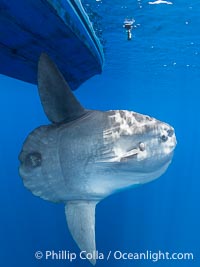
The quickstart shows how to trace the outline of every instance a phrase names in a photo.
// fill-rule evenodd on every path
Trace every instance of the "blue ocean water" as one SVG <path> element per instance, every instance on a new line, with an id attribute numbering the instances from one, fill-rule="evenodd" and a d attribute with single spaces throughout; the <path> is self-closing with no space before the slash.
<path id="1" fill-rule="evenodd" d="M 200 197 L 199 153 L 200 147 L 199 93 L 200 79 L 200 31 L 199 27 L 200 19 L 200 1 L 172 1 L 173 3 L 150 4 L 151 1 L 116 0 L 112 3 L 105 0 L 100 1 L 84 0 L 83 3 L 101 38 L 105 48 L 105 66 L 102 74 L 91 79 L 81 86 L 75 93 L 79 100 L 86 108 L 103 110 L 116 109 L 123 109 L 132 110 L 155 117 L 172 125 L 175 129 L 178 142 L 172 163 L 166 173 L 156 181 L 134 189 L 127 190 L 109 197 L 98 204 L 96 212 L 96 233 L 97 249 L 105 254 L 110 251 L 135 252 L 158 251 L 174 253 L 178 252 L 182 253 L 189 252 L 193 253 L 195 260 L 162 260 L 155 262 L 151 260 L 97 260 L 97 266 L 126 266 L 149 267 L 154 266 L 163 267 L 167 266 L 180 267 L 200 266 L 199 246 L 200 240 L 200 233 L 199 229 L 200 221 L 199 209 Z M 61 260 L 36 260 L 34 256 L 35 251 L 56 250 L 65 250 L 79 254 L 79 250 L 71 237 L 66 224 L 63 205 L 50 203 L 33 196 L 23 185 L 18 173 L 18 156 L 25 138 L 29 132 L 40 125 L 49 123 L 42 110 L 36 86 L 0 75 L 0 106 L 1 112 L 0 121 L 1 127 L 0 140 L 1 215 L 0 226 L 0 260 L 1 266 L 11 267 L 15 266 L 84 267 L 91 266 L 88 261 L 78 260 L 72 262 Z M 126 33 L 123 27 L 124 18 L 135 18 L 135 27 L 133 31 L 133 37 L 131 41 L 127 41 Z"/>

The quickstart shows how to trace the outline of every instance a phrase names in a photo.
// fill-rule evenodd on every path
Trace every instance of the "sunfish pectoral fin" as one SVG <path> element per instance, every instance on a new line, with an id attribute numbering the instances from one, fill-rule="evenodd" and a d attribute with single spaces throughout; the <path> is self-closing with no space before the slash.
<path id="1" fill-rule="evenodd" d="M 79 247 L 81 251 L 85 251 L 85 253 L 92 253 L 97 250 L 96 249 L 95 236 L 95 209 L 97 202 L 93 201 L 68 201 L 65 207 L 65 211 L 68 227 L 71 233 L 73 238 Z M 94 266 L 96 263 L 96 259 L 90 259 L 90 261 Z"/>
<path id="2" fill-rule="evenodd" d="M 106 159 L 98 160 L 97 163 L 111 163 L 124 161 L 128 159 L 132 158 L 138 155 L 139 151 L 138 149 L 133 149 L 129 151 L 115 156 L 116 157 L 109 157 Z"/>
<path id="3" fill-rule="evenodd" d="M 57 67 L 49 57 L 49 56 L 43 53 L 40 57 L 38 65 L 38 86 L 40 98 L 45 112 L 49 120 L 53 122 L 58 123 L 64 121 L 70 121 L 78 118 L 85 114 L 85 110 L 78 101 L 75 97 L 67 83 Z"/>
<path id="4" fill-rule="evenodd" d="M 134 157 L 138 155 L 139 151 L 138 149 L 133 149 L 125 153 L 120 156 L 120 161 L 123 161 Z"/>

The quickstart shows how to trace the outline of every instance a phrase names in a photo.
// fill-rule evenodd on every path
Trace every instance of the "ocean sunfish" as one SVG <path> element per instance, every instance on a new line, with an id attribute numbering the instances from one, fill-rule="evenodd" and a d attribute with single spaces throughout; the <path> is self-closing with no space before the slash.
<path id="1" fill-rule="evenodd" d="M 88 110 L 83 107 L 76 98 L 56 66 L 46 54 L 41 54 L 38 66 L 38 85 L 40 98 L 45 112 L 52 124 L 35 129 L 26 139 L 19 157 L 21 164 L 19 170 L 25 186 L 35 195 L 49 201 L 64 203 L 68 227 L 75 241 L 81 250 L 90 253 L 96 252 L 95 233 L 95 206 L 104 198 L 120 190 L 144 184 L 157 178 L 165 172 L 171 162 L 176 143 L 174 129 L 167 124 L 146 115 L 124 110 L 112 110 L 108 111 Z M 96 259 L 89 259 L 92 264 L 96 263 Z"/>

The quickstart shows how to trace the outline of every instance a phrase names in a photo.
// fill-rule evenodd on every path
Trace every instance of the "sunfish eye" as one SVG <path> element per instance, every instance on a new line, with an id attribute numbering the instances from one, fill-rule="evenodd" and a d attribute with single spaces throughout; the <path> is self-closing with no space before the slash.
<path id="1" fill-rule="evenodd" d="M 168 140 L 168 136 L 164 135 L 161 136 L 161 141 L 164 142 L 166 142 Z"/>
<path id="2" fill-rule="evenodd" d="M 139 146 L 140 151 L 144 151 L 145 149 L 145 145 L 142 141 L 141 143 L 140 141 Z"/>

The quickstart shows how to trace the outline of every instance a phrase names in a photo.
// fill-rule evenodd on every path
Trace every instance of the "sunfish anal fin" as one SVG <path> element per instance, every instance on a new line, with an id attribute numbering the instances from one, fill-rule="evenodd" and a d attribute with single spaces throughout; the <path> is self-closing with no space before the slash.
<path id="1" fill-rule="evenodd" d="M 66 203 L 65 207 L 65 211 L 68 227 L 70 231 L 73 238 L 79 247 L 81 251 L 86 251 L 86 253 L 94 253 L 95 255 L 94 251 L 96 251 L 95 234 L 95 209 L 97 202 L 95 201 L 70 201 Z M 96 263 L 96 259 L 91 259 L 89 260 L 94 266 Z"/>

